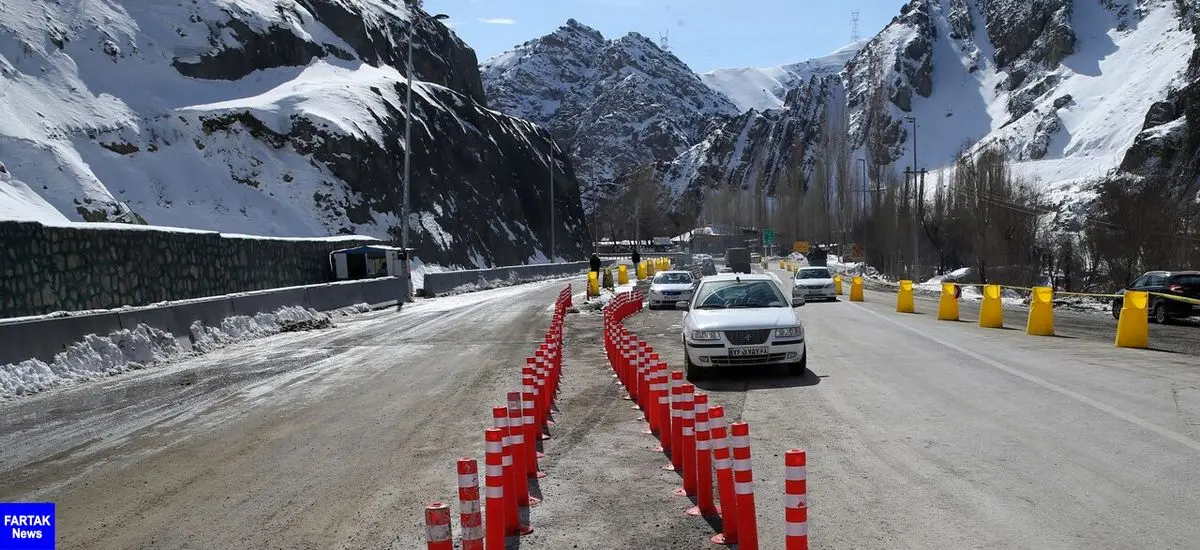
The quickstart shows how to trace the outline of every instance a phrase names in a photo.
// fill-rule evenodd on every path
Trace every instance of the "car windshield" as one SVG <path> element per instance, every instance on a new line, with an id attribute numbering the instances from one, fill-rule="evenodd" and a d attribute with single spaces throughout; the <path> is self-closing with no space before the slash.
<path id="1" fill-rule="evenodd" d="M 773 282 L 766 280 L 754 280 L 744 281 L 733 280 L 729 281 L 714 281 L 706 283 L 701 287 L 699 297 L 696 301 L 696 309 L 757 308 L 788 307 L 788 303 Z"/>
<path id="2" fill-rule="evenodd" d="M 655 277 L 654 282 L 656 284 L 689 284 L 693 281 L 691 275 L 687 273 L 661 273 Z"/>
<path id="3" fill-rule="evenodd" d="M 795 278 L 798 279 L 820 279 L 831 278 L 831 275 L 827 268 L 817 268 L 815 269 L 802 269 L 797 272 Z"/>

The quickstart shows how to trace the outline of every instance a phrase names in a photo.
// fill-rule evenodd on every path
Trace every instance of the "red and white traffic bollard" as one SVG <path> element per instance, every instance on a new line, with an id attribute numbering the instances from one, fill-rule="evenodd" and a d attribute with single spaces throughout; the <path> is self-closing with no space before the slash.
<path id="1" fill-rule="evenodd" d="M 687 510 L 688 515 L 708 517 L 716 516 L 718 512 L 713 501 L 713 489 L 712 466 L 710 448 L 710 428 L 708 404 L 708 395 L 702 391 L 694 394 L 695 420 L 696 466 L 696 486 L 697 505 Z"/>
<path id="2" fill-rule="evenodd" d="M 683 427 L 682 390 L 684 375 L 680 370 L 671 371 L 670 380 L 671 433 L 670 454 L 671 463 L 664 469 L 682 472 L 683 468 L 682 456 L 684 450 L 682 425 Z"/>
<path id="3" fill-rule="evenodd" d="M 786 550 L 807 550 L 808 546 L 807 511 L 806 498 L 806 454 L 804 450 L 793 449 L 785 452 L 785 534 Z"/>
<path id="4" fill-rule="evenodd" d="M 432 503 L 425 508 L 425 515 L 427 550 L 453 550 L 452 531 L 450 523 L 451 519 L 450 506 L 444 503 Z"/>
<path id="5" fill-rule="evenodd" d="M 682 487 L 676 490 L 676 494 L 682 496 L 696 496 L 697 481 L 696 476 L 696 452 L 695 429 L 694 400 L 694 384 L 684 383 L 681 387 L 681 417 L 682 421 L 681 432 L 682 450 L 680 454 L 683 468 L 680 472 L 682 480 Z"/>
<path id="6" fill-rule="evenodd" d="M 507 408 L 510 431 L 510 435 L 513 439 L 514 463 L 518 478 L 517 495 L 518 505 L 530 507 L 540 503 L 540 499 L 529 495 L 527 476 L 528 462 L 530 451 L 527 447 L 521 401 L 521 392 L 507 392 Z"/>
<path id="7" fill-rule="evenodd" d="M 723 406 L 716 405 L 710 408 L 709 412 L 711 429 L 711 436 L 710 440 L 717 479 L 718 493 L 720 504 L 719 508 L 722 522 L 722 532 L 712 537 L 712 541 L 717 544 L 736 544 L 738 540 L 737 533 L 738 521 L 736 495 L 731 464 L 731 446 L 727 431 L 726 421 Z"/>
<path id="8" fill-rule="evenodd" d="M 535 401 L 535 395 L 531 389 L 532 381 L 525 377 L 525 390 L 522 394 L 522 409 L 526 463 L 526 472 L 527 478 L 539 478 L 547 476 L 544 472 L 539 471 L 537 459 L 542 455 L 537 450 L 537 443 L 540 439 L 536 424 Z"/>
<path id="9" fill-rule="evenodd" d="M 464 457 L 459 459 L 457 465 L 460 508 L 460 519 L 462 530 L 462 550 L 484 550 L 484 534 L 481 510 L 477 459 Z"/>
<path id="10" fill-rule="evenodd" d="M 666 363 L 661 362 L 655 365 L 655 377 L 657 389 L 655 393 L 655 404 L 656 428 L 662 450 L 669 450 L 670 433 L 670 375 Z"/>
<path id="11" fill-rule="evenodd" d="M 735 422 L 731 425 L 732 437 L 734 487 L 736 495 L 738 512 L 738 546 L 739 550 L 758 550 L 758 544 L 756 514 L 754 495 L 749 430 L 748 424 L 744 422 Z"/>
<path id="12" fill-rule="evenodd" d="M 520 426 L 510 427 L 507 406 L 494 406 L 493 411 L 493 417 L 495 428 L 501 430 L 502 434 L 503 469 L 505 478 L 504 487 L 506 534 L 510 536 L 523 536 L 533 532 L 533 527 L 520 524 L 519 501 L 520 485 L 527 485 L 525 478 L 519 478 L 516 462 L 518 458 L 517 451 L 515 433 L 520 430 Z"/>
<path id="13" fill-rule="evenodd" d="M 485 544 L 486 550 L 503 550 L 505 546 L 505 513 L 504 490 L 503 453 L 503 437 L 501 431 L 495 428 L 485 429 L 485 489 L 486 503 Z"/>

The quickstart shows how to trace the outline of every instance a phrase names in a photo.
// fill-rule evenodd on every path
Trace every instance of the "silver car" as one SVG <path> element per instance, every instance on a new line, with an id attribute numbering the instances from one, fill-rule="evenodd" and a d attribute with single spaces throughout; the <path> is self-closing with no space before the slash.
<path id="1" fill-rule="evenodd" d="M 660 272 L 656 274 L 647 293 L 648 308 L 657 309 L 661 307 L 674 308 L 677 301 L 690 301 L 695 285 L 695 281 L 691 272 L 678 270 Z"/>
<path id="2" fill-rule="evenodd" d="M 833 275 L 827 267 L 816 266 L 814 267 L 802 267 L 794 274 L 792 293 L 793 297 L 803 297 L 807 300 L 837 300 L 834 286 Z"/>

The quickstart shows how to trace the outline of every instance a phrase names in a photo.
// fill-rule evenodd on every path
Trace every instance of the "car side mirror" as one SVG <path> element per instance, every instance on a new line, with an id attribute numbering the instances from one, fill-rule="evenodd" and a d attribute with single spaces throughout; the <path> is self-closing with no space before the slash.
<path id="1" fill-rule="evenodd" d="M 677 301 L 675 304 L 675 309 L 685 311 L 689 309 L 690 303 L 686 301 Z"/>
<path id="2" fill-rule="evenodd" d="M 792 300 L 792 308 L 800 307 L 804 306 L 807 302 L 803 296 L 794 296 Z"/>

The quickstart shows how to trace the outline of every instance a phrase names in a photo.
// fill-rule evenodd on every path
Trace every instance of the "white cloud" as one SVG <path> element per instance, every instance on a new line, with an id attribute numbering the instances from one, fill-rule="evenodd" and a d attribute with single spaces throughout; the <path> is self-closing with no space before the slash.
<path id="1" fill-rule="evenodd" d="M 515 19 L 507 18 L 480 18 L 479 21 L 486 24 L 490 24 L 511 25 L 516 23 Z"/>

